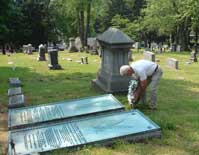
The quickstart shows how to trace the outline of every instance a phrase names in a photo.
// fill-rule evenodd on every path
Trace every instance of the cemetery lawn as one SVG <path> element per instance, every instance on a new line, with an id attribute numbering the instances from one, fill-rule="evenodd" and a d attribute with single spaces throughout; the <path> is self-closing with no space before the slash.
<path id="1" fill-rule="evenodd" d="M 46 155 L 65 155 L 63 154 L 76 155 L 191 155 L 189 154 L 198 155 L 199 153 L 199 63 L 186 64 L 191 54 L 187 53 L 171 53 L 157 54 L 155 58 L 160 60 L 159 63 L 163 69 L 164 73 L 158 89 L 158 109 L 155 113 L 150 111 L 147 106 L 139 105 L 137 108 L 159 125 L 162 129 L 162 138 L 158 139 L 146 140 L 139 143 L 130 143 L 122 141 L 116 141 L 113 145 L 108 147 L 98 146 L 89 146 L 79 150 L 68 152 L 67 149 L 56 150 L 51 152 L 42 153 Z M 8 77 L 19 77 L 23 84 L 22 89 L 26 99 L 27 106 L 42 104 L 69 99 L 78 99 L 84 97 L 94 96 L 104 94 L 102 91 L 93 89 L 91 86 L 91 80 L 95 79 L 97 71 L 100 67 L 100 57 L 84 53 L 69 53 L 63 51 L 59 53 L 59 63 L 63 69 L 61 70 L 48 70 L 47 62 L 37 62 L 37 53 L 30 55 L 25 55 L 21 53 L 14 54 L 9 57 L 6 55 L 0 55 L 0 113 L 7 115 L 7 109 L 8 97 L 7 99 L 8 81 Z M 169 56 L 179 60 L 179 70 L 175 70 L 171 69 L 166 66 L 166 60 Z M 129 108 L 125 94 L 115 95 L 115 96 L 128 110 Z M 80 64 L 75 61 L 80 61 L 80 56 L 88 56 L 89 64 L 85 65 Z M 135 52 L 133 55 L 134 61 L 142 58 L 143 54 Z M 3 123 L 0 119 L 0 139 L 2 139 L 1 131 L 5 131 L 6 129 L 3 130 Z M 6 147 L 6 142 L 0 140 L 0 148 Z M 68 60 L 72 58 L 72 62 Z"/>

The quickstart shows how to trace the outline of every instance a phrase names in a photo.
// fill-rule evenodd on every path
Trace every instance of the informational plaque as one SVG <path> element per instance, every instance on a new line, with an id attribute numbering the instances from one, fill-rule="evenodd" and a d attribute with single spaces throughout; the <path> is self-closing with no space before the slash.
<path id="1" fill-rule="evenodd" d="M 160 127 L 153 122 L 138 110 L 134 110 L 126 112 L 126 111 L 104 113 L 103 115 L 92 115 L 88 117 L 84 118 L 78 118 L 74 120 L 70 121 L 69 120 L 57 123 L 51 124 L 43 124 L 45 125 L 29 128 L 20 129 L 9 131 L 9 155 L 25 155 L 30 154 L 36 152 L 44 152 L 56 149 L 65 148 L 69 149 L 88 144 L 92 144 L 106 142 L 106 144 L 112 142 L 116 139 L 123 139 L 134 140 L 147 138 L 152 137 L 160 137 L 161 135 Z"/>
<path id="2" fill-rule="evenodd" d="M 111 94 L 107 94 L 107 95 L 92 97 L 75 100 L 65 101 L 47 104 L 38 106 L 26 107 L 14 109 L 9 110 L 9 120 L 8 125 L 9 129 L 21 128 L 24 127 L 31 126 L 44 122 L 59 120 L 64 119 L 91 114 L 110 111 L 115 110 L 123 110 L 124 106 L 112 95 Z"/>

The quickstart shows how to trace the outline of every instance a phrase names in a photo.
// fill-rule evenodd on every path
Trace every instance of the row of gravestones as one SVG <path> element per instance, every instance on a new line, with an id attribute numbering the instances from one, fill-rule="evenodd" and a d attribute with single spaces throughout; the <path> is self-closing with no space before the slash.
<path id="1" fill-rule="evenodd" d="M 61 67 L 58 62 L 58 50 L 56 49 L 50 49 L 49 51 L 48 49 L 49 63 L 48 65 L 49 69 L 57 70 L 55 69 L 61 69 Z M 40 61 L 46 61 L 45 54 L 45 49 L 44 45 L 41 44 L 39 47 L 39 52 L 37 60 Z M 88 57 L 81 57 L 81 64 L 88 64 Z"/>
<path id="2" fill-rule="evenodd" d="M 8 90 L 8 96 L 9 100 L 8 105 L 8 109 L 14 109 L 22 107 L 25 107 L 24 93 L 23 95 L 22 90 L 21 86 L 22 86 L 20 79 L 19 81 L 19 78 L 9 78 L 9 84 L 10 88 Z M 9 152 L 9 154 L 14 155 L 16 154 L 15 145 L 15 144 L 12 139 L 8 139 L 10 140 L 9 143 L 11 147 L 11 149 L 15 152 Z M 39 153 L 32 153 L 29 155 L 39 155 Z"/>
<path id="3" fill-rule="evenodd" d="M 88 38 L 87 41 L 88 42 L 88 46 L 84 47 L 82 46 L 81 41 L 79 37 L 75 38 L 77 39 L 73 38 L 70 38 L 69 41 L 69 46 L 68 50 L 70 53 L 75 52 L 79 52 L 77 51 L 81 52 L 86 51 L 86 53 L 90 53 L 92 55 L 97 55 L 99 54 L 100 56 L 99 47 L 99 43 L 98 43 L 96 38 Z"/>
<path id="4" fill-rule="evenodd" d="M 177 59 L 173 58 L 168 58 L 166 64 L 167 62 L 167 66 L 174 69 L 179 69 L 178 64 L 179 63 Z M 148 51 L 144 51 L 143 56 L 144 54 L 144 59 L 155 62 L 156 61 L 157 61 L 155 58 L 155 53 Z"/>
<path id="5" fill-rule="evenodd" d="M 10 88 L 8 90 L 8 95 L 9 99 L 8 108 L 16 108 L 25 106 L 24 97 L 23 92 L 22 94 L 21 81 L 18 79 L 20 78 L 9 78 L 9 84 Z"/>

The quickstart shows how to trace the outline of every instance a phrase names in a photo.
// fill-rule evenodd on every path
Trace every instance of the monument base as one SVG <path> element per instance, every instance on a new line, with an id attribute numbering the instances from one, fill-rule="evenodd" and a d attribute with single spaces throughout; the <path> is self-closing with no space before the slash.
<path id="1" fill-rule="evenodd" d="M 38 61 L 46 61 L 46 59 L 42 57 L 38 57 L 37 60 Z"/>
<path id="2" fill-rule="evenodd" d="M 58 70 L 62 69 L 60 65 L 56 64 L 58 65 L 54 65 L 54 66 L 49 64 L 48 66 L 50 70 Z"/>

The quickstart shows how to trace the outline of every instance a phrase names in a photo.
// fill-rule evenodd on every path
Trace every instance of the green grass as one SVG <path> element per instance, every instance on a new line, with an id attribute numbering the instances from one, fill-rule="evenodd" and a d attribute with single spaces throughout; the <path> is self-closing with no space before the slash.
<path id="1" fill-rule="evenodd" d="M 158 89 L 158 110 L 154 113 L 142 106 L 137 106 L 140 110 L 158 124 L 162 129 L 162 139 L 157 139 L 147 140 L 142 143 L 138 143 L 134 144 L 121 141 L 115 143 L 110 147 L 97 146 L 93 147 L 89 146 L 82 149 L 70 152 L 66 149 L 63 149 L 50 152 L 43 154 L 50 155 L 65 155 L 63 154 L 76 155 L 180 155 L 199 154 L 199 63 L 193 63 L 189 65 L 185 63 L 189 58 L 189 53 L 163 53 L 155 56 L 161 61 L 159 63 L 163 69 L 164 73 Z M 62 66 L 63 70 L 48 70 L 47 62 L 37 62 L 36 59 L 37 55 L 25 55 L 21 53 L 15 54 L 10 57 L 4 55 L 0 55 L 0 103 L 2 112 L 6 112 L 6 108 L 8 100 L 7 96 L 8 82 L 7 83 L 9 77 L 19 77 L 23 84 L 23 91 L 26 97 L 27 105 L 34 105 L 63 100 L 68 99 L 73 99 L 104 94 L 102 91 L 96 90 L 91 87 L 91 80 L 95 79 L 97 71 L 100 67 L 100 59 L 98 56 L 94 56 L 84 53 L 75 53 L 59 52 L 59 64 Z M 171 69 L 166 66 L 166 60 L 169 56 L 179 60 L 179 70 L 175 70 Z M 125 105 L 126 109 L 130 109 L 127 103 L 126 95 L 114 95 L 118 100 Z M 82 65 L 76 62 L 82 56 L 88 56 L 89 61 L 89 65 Z M 135 60 L 141 59 L 143 54 L 136 52 L 133 56 Z M 73 61 L 64 60 L 63 58 L 71 58 Z M 8 61 L 13 61 L 13 64 L 8 64 Z"/>

